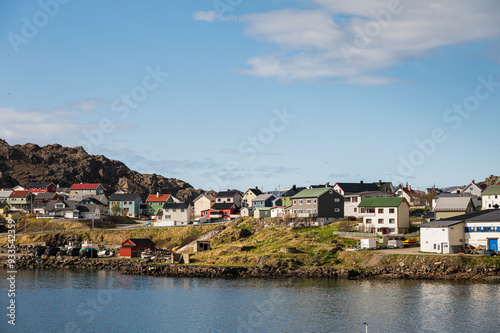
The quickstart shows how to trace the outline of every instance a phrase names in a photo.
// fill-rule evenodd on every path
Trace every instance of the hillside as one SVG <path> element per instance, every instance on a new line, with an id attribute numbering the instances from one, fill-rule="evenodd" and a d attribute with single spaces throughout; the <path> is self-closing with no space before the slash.
<path id="1" fill-rule="evenodd" d="M 190 200 L 197 196 L 201 191 L 193 188 L 189 183 L 173 178 L 168 178 L 155 174 L 142 174 L 129 169 L 125 164 L 119 161 L 109 159 L 102 155 L 90 155 L 80 146 L 72 148 L 54 144 L 41 147 L 31 143 L 10 146 L 6 141 L 0 139 L 0 188 L 11 187 L 18 185 L 27 186 L 30 182 L 50 181 L 61 187 L 68 187 L 75 183 L 86 182 L 101 183 L 109 193 L 119 190 L 140 193 L 144 199 L 149 193 L 171 193 L 183 200 Z"/>

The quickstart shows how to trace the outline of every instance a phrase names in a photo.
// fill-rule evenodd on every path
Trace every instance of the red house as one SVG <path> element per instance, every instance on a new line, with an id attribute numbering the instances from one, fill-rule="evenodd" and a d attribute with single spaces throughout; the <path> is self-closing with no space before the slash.
<path id="1" fill-rule="evenodd" d="M 232 214 L 233 216 L 239 213 L 239 209 L 236 203 L 214 203 L 211 208 L 206 210 L 202 211 L 202 216 L 204 217 L 217 219 L 215 218 L 230 218 Z"/>
<path id="2" fill-rule="evenodd" d="M 51 182 L 35 182 L 29 184 L 29 189 L 33 194 L 50 192 L 55 194 L 56 190 L 56 186 Z"/>
<path id="3" fill-rule="evenodd" d="M 120 250 L 120 257 L 128 257 L 132 258 L 141 256 L 141 253 L 147 249 L 154 251 L 155 249 L 155 243 L 148 239 L 128 239 L 122 243 Z"/>

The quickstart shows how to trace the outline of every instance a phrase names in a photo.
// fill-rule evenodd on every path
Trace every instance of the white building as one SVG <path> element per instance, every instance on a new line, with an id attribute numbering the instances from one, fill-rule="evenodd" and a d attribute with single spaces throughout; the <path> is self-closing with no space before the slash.
<path id="1" fill-rule="evenodd" d="M 282 217 L 286 214 L 285 211 L 285 207 L 279 206 L 274 206 L 276 207 L 272 207 L 270 210 L 271 217 Z"/>
<path id="2" fill-rule="evenodd" d="M 171 225 L 176 226 L 189 224 L 189 223 L 193 217 L 192 215 L 193 213 L 190 204 L 184 203 L 165 203 L 163 207 L 159 213 L 160 219 L 163 221 L 172 221 Z"/>
<path id="3" fill-rule="evenodd" d="M 405 198 L 400 197 L 396 198 L 366 198 L 358 205 L 363 215 L 363 221 L 361 225 L 362 231 L 376 233 L 381 235 L 388 234 L 398 234 L 407 233 L 410 227 L 409 210 L 409 205 Z"/>
<path id="4" fill-rule="evenodd" d="M 498 240 L 500 237 L 500 210 L 493 209 L 489 209 L 453 217 L 428 223 L 421 225 L 420 231 L 421 237 L 421 251 L 425 252 L 444 253 L 457 253 L 462 251 L 467 245 L 471 245 L 475 247 L 480 247 L 498 252 Z"/>
<path id="5" fill-rule="evenodd" d="M 500 185 L 492 185 L 482 192 L 482 209 L 493 209 L 497 207 L 500 207 Z"/>
<path id="6" fill-rule="evenodd" d="M 209 209 L 210 209 L 215 202 L 215 198 L 213 195 L 209 194 L 201 194 L 193 201 L 194 209 L 194 216 L 197 217 L 201 217 L 202 215 L 202 211 Z"/>
<path id="7" fill-rule="evenodd" d="M 368 191 L 366 192 L 362 192 L 346 194 L 344 196 L 344 215 L 347 216 L 361 217 L 364 215 L 358 207 L 362 200 L 366 198 L 381 197 L 391 197 L 391 194 L 380 191 Z"/>

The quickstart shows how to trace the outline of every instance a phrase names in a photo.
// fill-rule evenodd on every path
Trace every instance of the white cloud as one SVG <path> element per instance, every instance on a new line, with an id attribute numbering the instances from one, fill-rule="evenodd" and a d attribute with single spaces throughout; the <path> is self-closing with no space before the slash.
<path id="1" fill-rule="evenodd" d="M 481 40 L 498 38 L 500 34 L 500 25 L 497 20 L 500 15 L 500 3 L 495 0 L 472 1 L 454 0 L 430 1 L 432 0 L 390 2 L 383 0 L 311 0 L 309 9 L 284 9 L 241 16 L 239 20 L 247 24 L 244 33 L 255 40 L 275 45 L 276 49 L 268 54 L 257 55 L 246 60 L 250 68 L 237 70 L 248 75 L 276 78 L 284 81 L 298 80 L 309 80 L 321 78 L 334 79 L 357 84 L 378 85 L 401 81 L 397 79 L 379 76 L 376 72 L 396 66 L 407 60 L 425 56 L 436 48 Z M 396 6 L 389 7 L 388 3 L 396 3 Z"/>
<path id="2" fill-rule="evenodd" d="M 193 15 L 194 20 L 199 21 L 213 22 L 214 21 L 217 19 L 217 13 L 214 11 L 198 11 L 197 13 L 196 11 Z"/>

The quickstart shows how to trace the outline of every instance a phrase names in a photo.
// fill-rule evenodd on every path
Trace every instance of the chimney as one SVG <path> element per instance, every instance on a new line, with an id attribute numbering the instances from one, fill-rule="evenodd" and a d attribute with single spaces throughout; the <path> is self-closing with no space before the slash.
<path id="1" fill-rule="evenodd" d="M 292 187 L 293 190 L 296 190 L 297 189 L 295 183 Z"/>
<path id="2" fill-rule="evenodd" d="M 327 189 L 329 186 L 330 188 L 330 185 L 328 181 L 326 184 Z"/>
<path id="3" fill-rule="evenodd" d="M 472 180 L 472 183 L 475 183 L 475 180 Z"/>
<path id="4" fill-rule="evenodd" d="M 228 193 L 230 190 L 231 189 L 227 189 Z"/>
<path id="5" fill-rule="evenodd" d="M 360 184 L 363 184 L 364 183 L 362 179 L 360 182 Z"/>
<path id="6" fill-rule="evenodd" d="M 159 192 L 158 193 L 157 191 L 156 196 L 159 197 Z"/>
<path id="7" fill-rule="evenodd" d="M 382 180 L 379 180 L 379 185 L 382 185 Z"/>
<path id="8" fill-rule="evenodd" d="M 255 189 L 258 190 L 258 186 L 255 186 Z"/>

